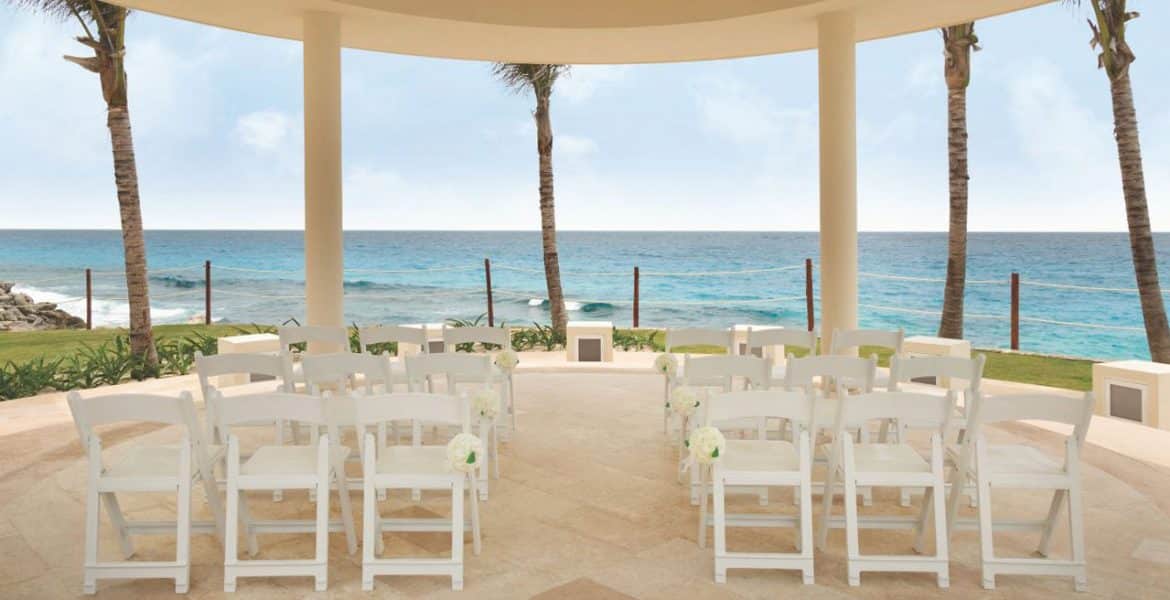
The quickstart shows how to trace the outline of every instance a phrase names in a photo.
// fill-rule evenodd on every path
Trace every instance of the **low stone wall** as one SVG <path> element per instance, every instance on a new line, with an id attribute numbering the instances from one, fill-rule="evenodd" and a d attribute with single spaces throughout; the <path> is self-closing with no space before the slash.
<path id="1" fill-rule="evenodd" d="M 84 320 L 58 308 L 56 304 L 48 302 L 35 302 L 29 295 L 12 291 L 13 282 L 0 282 L 0 331 L 22 331 L 52 329 L 72 329 L 83 328 L 87 325 Z"/>

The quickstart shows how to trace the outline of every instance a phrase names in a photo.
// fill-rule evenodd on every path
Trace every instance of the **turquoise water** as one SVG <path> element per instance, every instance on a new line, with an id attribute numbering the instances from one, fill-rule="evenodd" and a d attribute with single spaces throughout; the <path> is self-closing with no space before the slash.
<path id="1" fill-rule="evenodd" d="M 564 286 L 571 308 L 570 318 L 612 320 L 617 326 L 631 324 L 632 267 L 641 267 L 642 326 L 769 324 L 803 326 L 805 320 L 803 259 L 817 259 L 817 233 L 639 232 L 560 232 L 559 237 Z M 967 300 L 967 337 L 980 347 L 999 348 L 1009 345 L 1009 276 L 1013 270 L 1021 273 L 1022 350 L 1101 358 L 1148 358 L 1143 332 L 1126 329 L 1142 327 L 1137 294 L 1037 287 L 1034 282 L 1128 289 L 1135 287 L 1125 233 L 972 233 L 969 242 L 969 281 Z M 474 317 L 486 311 L 482 261 L 491 257 L 496 318 L 511 323 L 547 322 L 539 232 L 346 232 L 346 319 L 359 324 L 432 321 Z M 301 232 L 243 231 L 150 231 L 147 236 L 154 314 L 157 322 L 185 322 L 203 310 L 202 260 L 213 263 L 213 316 L 216 320 L 277 323 L 303 316 L 303 249 Z M 126 322 L 119 232 L 0 230 L 0 280 L 14 280 L 37 300 L 59 301 L 70 312 L 82 313 L 83 268 L 94 269 L 95 320 L 106 325 Z M 864 277 L 860 281 L 861 322 L 864 327 L 902 327 L 910 334 L 934 334 L 943 290 L 942 282 Z M 859 242 L 861 271 L 870 274 L 941 280 L 945 272 L 945 233 L 861 233 Z M 1160 266 L 1170 265 L 1170 235 L 1158 235 Z M 1083 323 L 1123 329 L 1102 329 L 1035 322 L 1028 318 Z M 793 268 L 749 274 L 667 275 L 766 269 Z"/>

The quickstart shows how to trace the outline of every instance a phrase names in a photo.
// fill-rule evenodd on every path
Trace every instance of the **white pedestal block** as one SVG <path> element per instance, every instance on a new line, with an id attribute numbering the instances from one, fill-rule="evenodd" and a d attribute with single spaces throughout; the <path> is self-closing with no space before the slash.
<path id="1" fill-rule="evenodd" d="M 219 354 L 260 353 L 280 353 L 280 336 L 270 333 L 254 334 L 220 337 L 217 346 Z M 218 376 L 215 383 L 216 387 L 224 387 L 249 383 L 249 377 L 246 373 Z"/>
<path id="2" fill-rule="evenodd" d="M 750 325 L 742 324 L 734 326 L 734 343 L 733 350 L 736 355 L 745 355 L 750 354 L 747 347 L 748 339 L 748 330 L 759 331 L 777 329 L 783 329 L 779 326 Z M 756 355 L 766 358 L 777 359 L 776 353 L 781 359 L 784 355 L 783 346 L 770 346 L 763 349 L 762 355 L 757 349 Z"/>
<path id="3" fill-rule="evenodd" d="M 568 321 L 566 331 L 566 353 L 568 362 L 613 362 L 613 322 L 597 321 Z"/>
<path id="4" fill-rule="evenodd" d="M 971 358 L 971 345 L 969 341 L 929 336 L 912 336 L 904 339 L 903 344 L 903 352 L 909 356 L 933 356 Z M 945 387 L 950 387 L 951 383 L 948 378 L 943 378 L 936 384 Z"/>
<path id="5" fill-rule="evenodd" d="M 1092 368 L 1093 390 L 1098 414 L 1130 419 L 1156 428 L 1170 429 L 1170 365 L 1141 360 L 1127 360 L 1093 364 Z"/>
<path id="6" fill-rule="evenodd" d="M 425 329 L 427 335 L 428 353 L 439 353 L 444 351 L 444 345 L 442 339 L 443 323 L 427 323 L 425 324 L 406 324 L 401 326 L 406 327 Z M 419 354 L 422 350 L 417 344 L 403 343 L 399 343 L 397 356 L 401 357 L 411 355 Z"/>

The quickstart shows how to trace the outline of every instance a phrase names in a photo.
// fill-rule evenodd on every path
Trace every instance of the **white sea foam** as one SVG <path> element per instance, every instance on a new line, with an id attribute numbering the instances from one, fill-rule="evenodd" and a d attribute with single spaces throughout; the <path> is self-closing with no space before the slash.
<path id="1" fill-rule="evenodd" d="M 61 309 L 78 317 L 85 318 L 85 299 L 47 290 L 42 290 L 34 287 L 15 285 L 13 291 L 29 295 L 36 302 L 53 302 Z M 95 298 L 93 302 L 93 316 L 94 326 L 127 326 L 129 322 L 129 304 L 124 301 Z M 162 323 L 170 323 L 183 322 L 192 311 L 180 308 L 162 308 L 152 303 L 151 316 L 153 322 Z"/>
<path id="2" fill-rule="evenodd" d="M 577 301 L 565 300 L 565 307 L 566 311 L 579 311 L 583 309 L 584 303 Z M 547 298 L 533 298 L 528 301 L 528 306 L 533 307 L 542 307 L 547 306 L 548 302 Z"/>

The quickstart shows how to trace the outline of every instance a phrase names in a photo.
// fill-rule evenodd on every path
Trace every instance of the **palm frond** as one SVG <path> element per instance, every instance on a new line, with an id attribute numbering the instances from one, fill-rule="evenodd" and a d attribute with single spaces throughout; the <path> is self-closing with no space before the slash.
<path id="1" fill-rule="evenodd" d="M 557 79 L 568 72 L 570 67 L 568 65 L 552 64 L 503 63 L 495 63 L 492 70 L 494 76 L 518 94 L 530 90 L 539 96 L 546 96 L 550 94 Z"/>

